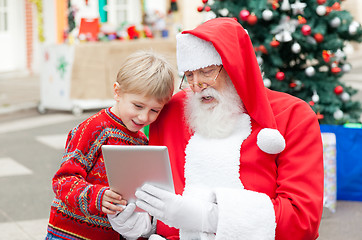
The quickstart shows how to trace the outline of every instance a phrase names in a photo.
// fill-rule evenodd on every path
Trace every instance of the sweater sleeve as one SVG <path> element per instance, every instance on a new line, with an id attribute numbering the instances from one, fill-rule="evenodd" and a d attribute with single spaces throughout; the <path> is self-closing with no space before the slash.
<path id="1" fill-rule="evenodd" d="M 65 152 L 63 156 L 63 161 L 60 168 L 55 175 L 52 182 L 55 195 L 67 205 L 82 212 L 85 216 L 94 215 L 98 215 L 101 210 L 101 200 L 105 191 L 108 187 L 93 180 L 93 184 L 89 182 L 89 172 L 91 171 L 101 155 L 101 144 L 99 144 L 99 131 L 92 131 L 87 126 L 81 125 L 71 131 L 68 136 Z"/>
<path id="2" fill-rule="evenodd" d="M 277 158 L 277 177 L 276 181 L 277 187 L 275 191 L 276 197 L 272 199 L 274 207 L 277 226 L 276 229 L 276 239 L 280 240 L 295 239 L 316 239 L 318 236 L 318 230 L 323 208 L 323 186 L 324 180 L 323 157 L 323 149 L 320 130 L 318 122 L 314 113 L 306 104 L 305 107 L 294 108 L 292 117 L 287 117 L 279 116 L 286 122 L 280 123 L 286 126 L 284 136 L 287 144 L 286 148 Z"/>

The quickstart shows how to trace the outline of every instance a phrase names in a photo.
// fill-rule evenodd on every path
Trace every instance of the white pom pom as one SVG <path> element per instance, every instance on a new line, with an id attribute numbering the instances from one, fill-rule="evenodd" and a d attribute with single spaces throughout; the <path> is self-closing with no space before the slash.
<path id="1" fill-rule="evenodd" d="M 271 154 L 277 154 L 283 151 L 286 145 L 285 141 L 283 137 L 278 130 L 269 128 L 264 128 L 258 133 L 257 140 L 257 144 L 260 149 L 266 153 Z"/>

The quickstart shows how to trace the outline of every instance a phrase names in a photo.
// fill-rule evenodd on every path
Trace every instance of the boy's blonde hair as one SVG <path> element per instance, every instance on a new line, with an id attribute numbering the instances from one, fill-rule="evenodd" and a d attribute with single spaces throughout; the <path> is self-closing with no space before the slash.
<path id="1" fill-rule="evenodd" d="M 117 74 L 117 81 L 120 87 L 120 91 L 123 93 L 142 94 L 148 97 L 155 97 L 159 102 L 166 103 L 171 99 L 174 89 L 174 85 L 175 71 L 173 66 L 162 56 L 152 51 L 137 51 L 127 58 Z"/>

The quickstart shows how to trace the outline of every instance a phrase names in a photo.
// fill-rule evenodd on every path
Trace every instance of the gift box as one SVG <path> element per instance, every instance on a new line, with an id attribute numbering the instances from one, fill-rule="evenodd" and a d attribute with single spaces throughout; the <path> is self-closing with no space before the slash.
<path id="1" fill-rule="evenodd" d="M 361 153 L 362 145 L 362 128 L 345 127 L 340 125 L 321 125 L 321 132 L 326 133 L 334 133 L 336 138 L 336 178 L 337 182 L 336 186 L 337 190 L 337 200 L 341 200 L 362 201 L 362 157 Z"/>

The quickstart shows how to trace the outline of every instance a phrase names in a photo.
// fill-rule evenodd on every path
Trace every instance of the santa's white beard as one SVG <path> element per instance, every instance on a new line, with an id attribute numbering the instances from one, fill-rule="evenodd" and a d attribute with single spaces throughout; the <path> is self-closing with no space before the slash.
<path id="1" fill-rule="evenodd" d="M 208 88 L 199 93 L 189 92 L 187 98 L 185 111 L 187 120 L 192 130 L 205 137 L 218 138 L 228 137 L 232 132 L 240 116 L 244 111 L 243 104 L 232 83 L 230 82 L 224 90 L 219 92 L 212 88 Z M 201 98 L 211 96 L 215 98 L 212 103 L 203 103 Z"/>

